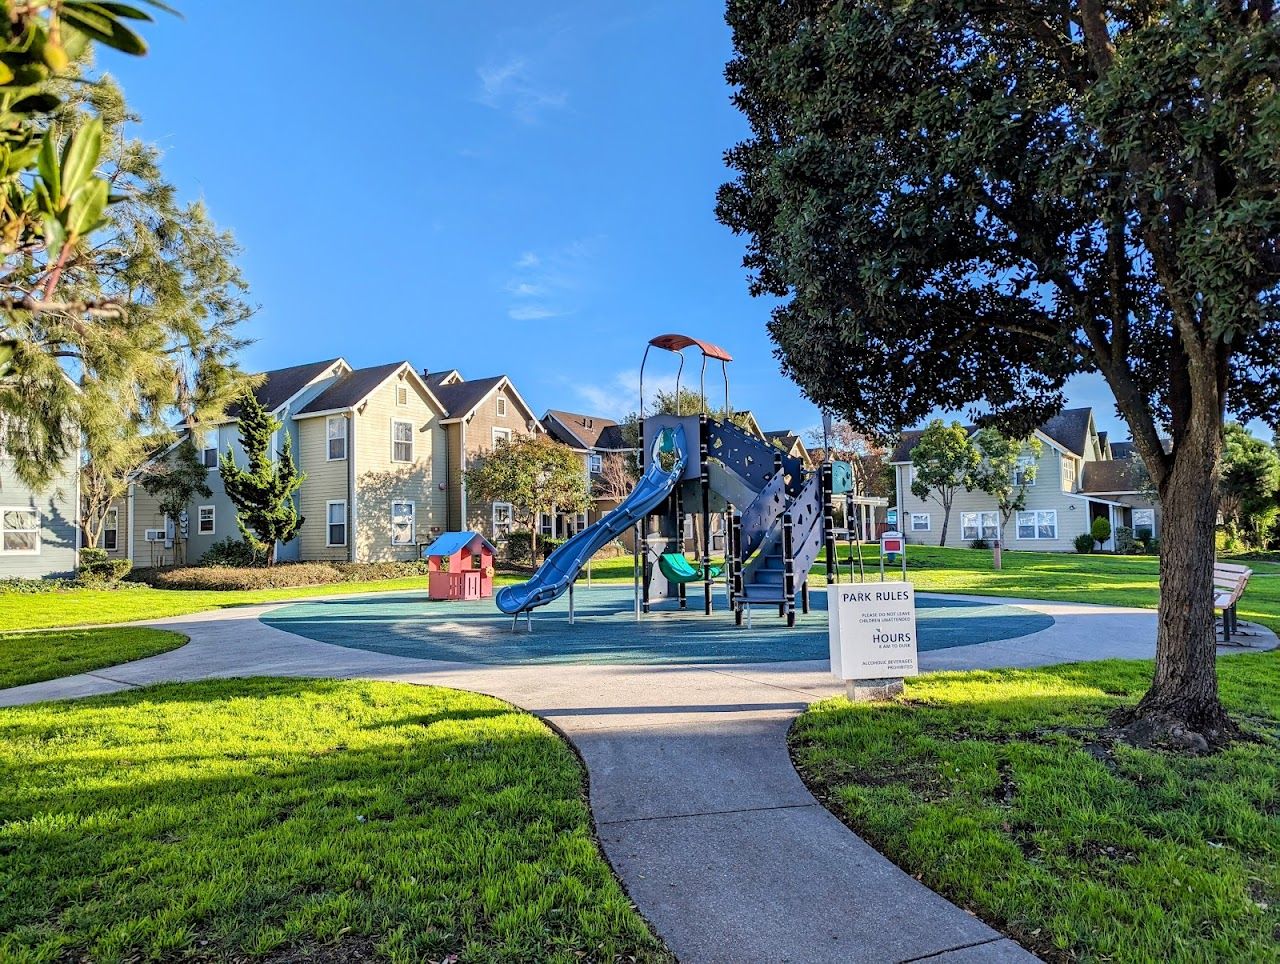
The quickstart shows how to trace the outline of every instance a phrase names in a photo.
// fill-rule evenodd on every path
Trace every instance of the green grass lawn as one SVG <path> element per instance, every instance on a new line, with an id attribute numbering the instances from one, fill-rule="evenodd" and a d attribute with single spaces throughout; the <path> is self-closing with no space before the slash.
<path id="1" fill-rule="evenodd" d="M 1153 608 L 1158 605 L 1158 558 L 1145 556 L 1090 555 L 1004 551 L 1002 570 L 994 571 L 991 550 L 928 547 L 908 545 L 908 579 L 921 590 Z M 1280 632 L 1280 577 L 1280 565 L 1255 561 L 1246 562 L 1256 572 L 1239 606 L 1239 616 Z M 879 579 L 878 549 L 864 549 L 869 577 Z M 817 575 L 826 571 L 818 565 L 813 571 Z M 842 545 L 840 552 L 842 561 L 847 553 Z M 848 575 L 847 566 L 842 571 L 842 579 Z"/>
<path id="2" fill-rule="evenodd" d="M 1101 733 L 1110 711 L 1135 702 L 1150 683 L 1150 662 L 1114 661 L 1032 670 L 929 675 L 907 681 L 906 697 L 897 703 L 853 705 L 841 698 L 814 704 L 792 729 L 793 757 L 812 789 L 835 813 L 909 873 L 1053 961 L 1277 961 L 1280 953 L 1280 654 L 1268 653 L 1225 657 L 1218 662 L 1224 700 L 1259 742 L 1241 742 L 1213 756 L 1189 757 L 1114 745 Z"/>
<path id="3" fill-rule="evenodd" d="M 185 643 L 187 638 L 179 633 L 143 628 L 125 628 L 0 635 L 0 689 L 48 680 L 111 666 L 168 651 Z"/>
<path id="4" fill-rule="evenodd" d="M 538 719 L 492 698 L 447 689 L 372 682 L 254 679 L 168 685 L 72 702 L 0 710 L 0 952 L 2 960 L 232 960 L 244 955 L 289 961 L 361 959 L 491 961 L 669 961 L 669 957 L 629 902 L 594 842 L 581 765 L 566 745 Z"/>

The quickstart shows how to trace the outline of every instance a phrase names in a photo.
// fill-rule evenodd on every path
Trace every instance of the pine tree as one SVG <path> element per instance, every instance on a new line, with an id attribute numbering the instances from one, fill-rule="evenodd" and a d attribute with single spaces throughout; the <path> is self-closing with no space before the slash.
<path id="1" fill-rule="evenodd" d="M 238 467 L 230 450 L 221 455 L 220 468 L 225 491 L 237 510 L 237 524 L 246 541 L 257 552 L 265 555 L 267 565 L 274 564 L 276 543 L 291 541 L 306 520 L 299 514 L 293 497 L 307 476 L 297 471 L 292 456 L 290 434 L 284 432 L 277 462 L 271 460 L 271 439 L 283 424 L 263 408 L 252 393 L 247 393 L 240 402 L 239 423 L 240 442 L 247 459 L 247 470 Z"/>

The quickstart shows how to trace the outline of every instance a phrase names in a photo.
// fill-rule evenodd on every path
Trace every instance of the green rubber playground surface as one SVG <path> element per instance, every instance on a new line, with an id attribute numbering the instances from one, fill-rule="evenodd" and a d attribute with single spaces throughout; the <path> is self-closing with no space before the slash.
<path id="1" fill-rule="evenodd" d="M 511 617 L 499 613 L 491 600 L 472 602 L 430 602 L 423 591 L 300 603 L 269 612 L 262 620 L 268 625 L 326 643 L 404 657 L 487 664 L 591 663 L 612 664 L 717 663 L 753 663 L 827 659 L 828 651 L 825 592 L 813 592 L 811 613 L 797 615 L 797 626 L 789 630 L 773 609 L 756 608 L 750 628 L 735 626 L 722 592 L 716 597 L 714 615 L 704 616 L 701 592 L 690 594 L 689 611 L 679 612 L 674 601 L 664 601 L 639 621 L 635 619 L 632 589 L 614 586 L 575 590 L 575 625 L 568 622 L 568 596 L 534 612 L 531 632 L 526 632 L 523 618 L 513 634 Z M 928 651 L 1021 637 L 1050 627 L 1053 617 L 1020 607 L 975 600 L 942 599 L 917 595 L 919 650 Z"/>

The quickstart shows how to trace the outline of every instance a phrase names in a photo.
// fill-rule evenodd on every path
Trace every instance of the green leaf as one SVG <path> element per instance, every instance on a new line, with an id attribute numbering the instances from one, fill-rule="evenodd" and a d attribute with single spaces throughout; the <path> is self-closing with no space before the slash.
<path id="1" fill-rule="evenodd" d="M 70 229 L 75 236 L 82 237 L 88 234 L 100 225 L 107 202 L 110 187 L 106 180 L 95 178 L 83 187 L 75 197 L 68 220 Z"/>
<path id="2" fill-rule="evenodd" d="M 51 127 L 45 134 L 37 161 L 38 172 L 54 207 L 61 198 L 61 191 L 60 168 L 57 150 L 57 129 Z"/>
<path id="3" fill-rule="evenodd" d="M 120 18 L 152 22 L 154 18 L 148 13 L 136 7 L 121 3 L 111 2 L 98 2 L 93 5 Z"/>
<path id="4" fill-rule="evenodd" d="M 12 341 L 4 341 L 0 343 L 0 377 L 8 374 L 12 367 L 12 360 L 16 352 L 16 342 Z"/>
<path id="5" fill-rule="evenodd" d="M 56 258 L 66 242 L 66 233 L 61 223 L 56 217 L 49 216 L 44 219 L 44 234 L 47 252 L 52 260 Z"/>
<path id="6" fill-rule="evenodd" d="M 66 21 L 105 45 L 129 54 L 142 55 L 147 52 L 147 47 L 142 38 L 118 21 L 108 16 L 102 16 L 92 9 L 93 4 L 62 7 L 62 16 Z"/>
<path id="7" fill-rule="evenodd" d="M 16 113 L 26 114 L 37 113 L 50 113 L 61 105 L 61 99 L 55 94 L 45 92 L 31 95 L 20 100 L 13 104 L 11 110 Z"/>
<path id="8" fill-rule="evenodd" d="M 10 67 L 2 62 L 0 62 L 0 84 L 7 84 L 14 79 L 14 72 Z"/>
<path id="9" fill-rule="evenodd" d="M 62 166 L 62 186 L 66 195 L 72 195 L 91 178 L 101 155 L 103 128 L 101 119 L 96 117 L 86 123 L 74 134 L 66 148 Z"/>

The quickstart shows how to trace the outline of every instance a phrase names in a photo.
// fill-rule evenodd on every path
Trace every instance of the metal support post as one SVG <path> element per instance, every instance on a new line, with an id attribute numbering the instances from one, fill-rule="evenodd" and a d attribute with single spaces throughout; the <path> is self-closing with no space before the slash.
<path id="1" fill-rule="evenodd" d="M 793 545 L 793 518 L 791 512 L 783 514 L 782 533 L 784 560 L 784 601 L 780 605 L 780 616 L 786 615 L 788 627 L 795 625 L 795 594 L 796 590 L 794 566 Z"/>
<path id="2" fill-rule="evenodd" d="M 709 428 L 707 415 L 703 413 L 700 417 L 700 444 L 699 448 L 700 466 L 702 540 L 701 560 L 704 588 L 704 614 L 708 615 L 712 614 L 712 581 L 710 559 L 710 493 L 711 489 L 709 475 Z"/>
<path id="3" fill-rule="evenodd" d="M 830 462 L 824 462 L 821 467 L 821 480 L 823 507 L 824 542 L 826 569 L 827 584 L 838 582 L 838 567 L 834 529 L 834 520 L 832 467 Z M 848 521 L 846 513 L 846 525 Z"/>
<path id="4" fill-rule="evenodd" d="M 683 507 L 683 495 L 681 487 L 678 482 L 672 499 L 676 540 L 683 557 L 684 551 L 685 514 Z M 683 610 L 687 608 L 687 584 L 681 581 L 676 587 L 679 609 Z"/>

